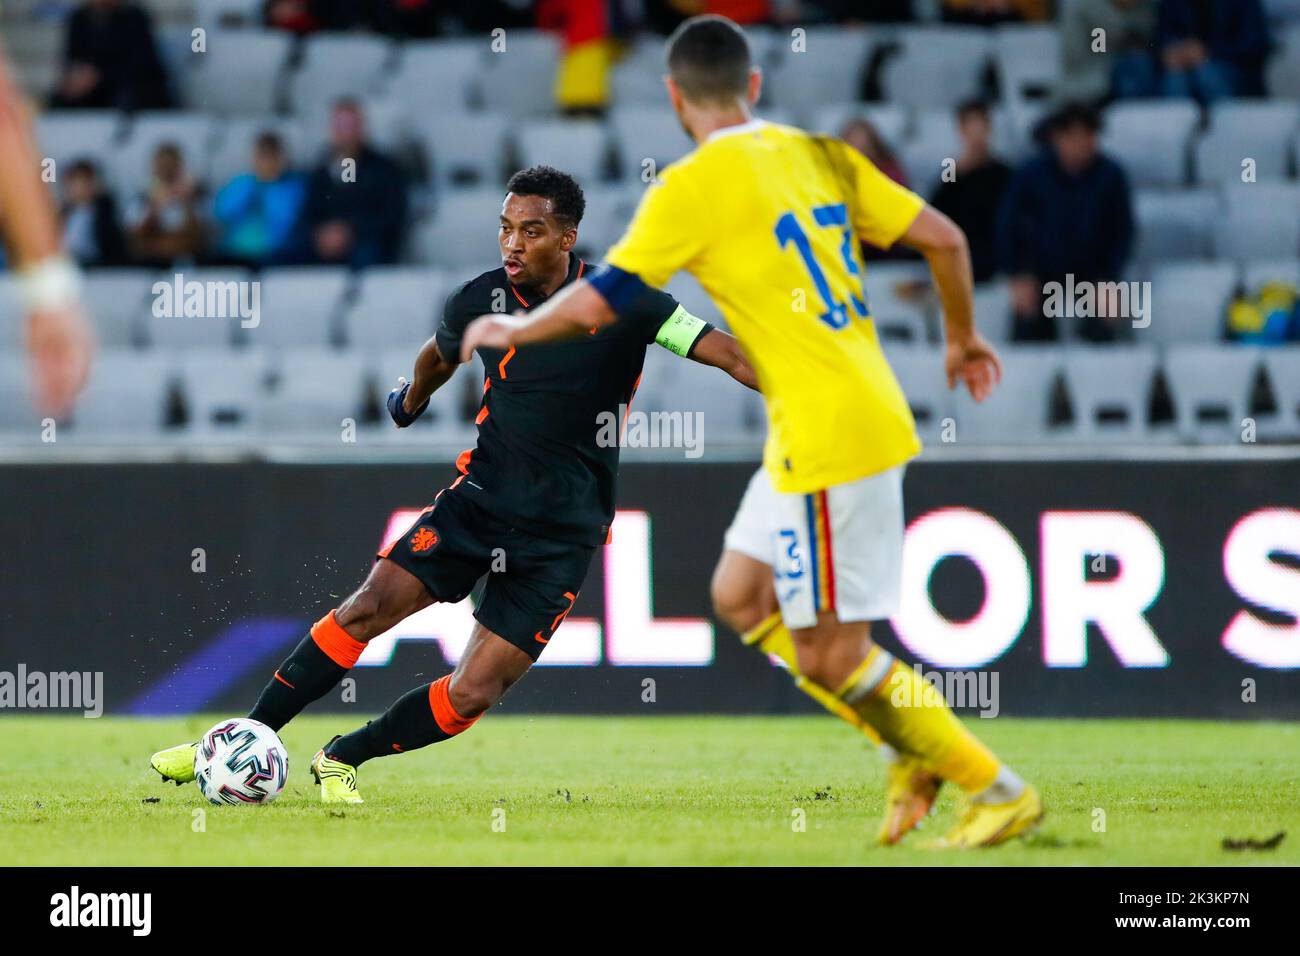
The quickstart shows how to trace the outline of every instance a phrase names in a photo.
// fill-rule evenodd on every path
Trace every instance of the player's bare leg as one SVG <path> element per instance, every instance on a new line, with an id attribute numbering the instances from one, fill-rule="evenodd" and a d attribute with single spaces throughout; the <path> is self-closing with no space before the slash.
<path id="1" fill-rule="evenodd" d="M 793 638 L 780 616 L 771 566 L 739 551 L 725 550 L 714 573 L 711 590 L 715 613 L 740 634 L 745 643 L 781 660 L 798 686 L 829 711 L 855 728 L 879 747 L 888 767 L 888 780 L 884 815 L 878 837 L 883 844 L 896 844 L 923 820 L 935 802 L 942 778 L 927 769 L 915 757 L 898 753 L 882 741 L 874 729 L 840 699 L 801 672 Z"/>
<path id="2" fill-rule="evenodd" d="M 833 611 L 822 611 L 814 626 L 791 631 L 800 672 L 851 708 L 898 753 L 916 759 L 925 770 L 961 787 L 968 801 L 958 824 L 936 846 L 963 848 L 995 845 L 1023 833 L 1038 823 L 1043 813 L 1038 793 L 1001 762 L 955 716 L 935 688 L 871 641 L 868 622 L 840 622 Z"/>
<path id="3" fill-rule="evenodd" d="M 357 660 L 370 639 L 382 633 L 406 617 L 428 606 L 434 601 L 418 578 L 390 561 L 380 560 L 375 563 L 365 581 L 335 610 L 322 617 L 274 673 L 248 716 L 278 731 L 307 706 L 334 688 Z M 150 765 L 166 779 L 180 784 L 192 781 L 194 745 L 190 742 L 154 753 Z"/>
<path id="4" fill-rule="evenodd" d="M 406 752 L 451 739 L 469 729 L 534 663 L 525 652 L 478 623 L 453 674 L 414 689 L 396 701 L 384 714 L 348 735 L 334 738 L 317 753 L 311 768 L 321 786 L 322 802 L 361 803 L 356 787 L 356 769 L 368 759 Z"/>

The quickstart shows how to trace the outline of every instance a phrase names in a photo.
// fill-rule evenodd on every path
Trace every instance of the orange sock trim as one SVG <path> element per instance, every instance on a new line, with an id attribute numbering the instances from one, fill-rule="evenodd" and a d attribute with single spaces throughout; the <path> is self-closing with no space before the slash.
<path id="1" fill-rule="evenodd" d="M 347 669 L 351 669 L 365 649 L 366 644 L 351 637 L 336 620 L 335 613 L 332 609 L 328 614 L 313 625 L 310 633 L 313 640 L 320 649 L 338 665 Z"/>
<path id="2" fill-rule="evenodd" d="M 437 724 L 448 736 L 454 736 L 466 730 L 477 721 L 479 717 L 469 718 L 462 717 L 455 709 L 449 700 L 449 686 L 452 675 L 446 675 L 431 684 L 429 692 L 430 706 Z"/>

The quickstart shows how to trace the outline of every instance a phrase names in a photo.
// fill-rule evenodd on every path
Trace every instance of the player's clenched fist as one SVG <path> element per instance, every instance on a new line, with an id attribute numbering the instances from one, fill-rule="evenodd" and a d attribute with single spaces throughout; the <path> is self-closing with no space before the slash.
<path id="1" fill-rule="evenodd" d="M 80 304 L 67 303 L 56 306 L 34 308 L 29 311 L 26 336 L 34 376 L 33 387 L 37 406 L 41 411 L 58 416 L 69 411 L 86 381 L 94 348 L 94 336 Z"/>
<path id="2" fill-rule="evenodd" d="M 421 416 L 428 407 L 430 399 L 426 398 L 416 409 L 408 409 L 406 401 L 410 388 L 410 383 L 403 377 L 399 377 L 397 386 L 388 395 L 386 404 L 390 415 L 397 427 L 402 428 L 409 426 Z"/>

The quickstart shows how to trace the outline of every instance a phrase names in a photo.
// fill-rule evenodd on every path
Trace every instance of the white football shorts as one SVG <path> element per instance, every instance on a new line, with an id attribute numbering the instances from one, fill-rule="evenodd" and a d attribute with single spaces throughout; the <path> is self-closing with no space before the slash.
<path id="1" fill-rule="evenodd" d="M 902 484 L 905 465 L 890 470 L 809 494 L 786 494 L 775 491 L 765 470 L 761 466 L 752 478 L 724 539 L 724 548 L 742 553 L 772 566 L 777 597 L 786 626 L 795 630 L 815 625 L 819 611 L 834 611 L 840 622 L 883 620 L 898 610 L 901 581 L 904 522 Z"/>

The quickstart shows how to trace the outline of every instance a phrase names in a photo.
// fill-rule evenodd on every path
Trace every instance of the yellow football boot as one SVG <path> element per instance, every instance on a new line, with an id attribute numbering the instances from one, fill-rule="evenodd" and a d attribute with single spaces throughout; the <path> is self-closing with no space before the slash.
<path id="1" fill-rule="evenodd" d="M 945 837 L 928 845 L 928 848 L 950 848 L 965 849 L 994 846 L 1026 833 L 1041 821 L 1044 815 L 1043 805 L 1038 793 L 1032 786 L 1026 785 L 1024 791 L 1016 800 L 997 804 L 969 802 L 959 820 Z"/>
<path id="2" fill-rule="evenodd" d="M 161 774 L 164 780 L 171 781 L 179 785 L 195 781 L 194 765 L 198 744 L 190 743 L 169 748 L 153 754 L 151 761 L 152 768 Z"/>
<path id="3" fill-rule="evenodd" d="M 359 804 L 363 802 L 356 786 L 356 768 L 327 756 L 323 748 L 316 753 L 311 764 L 311 771 L 320 789 L 322 803 L 336 803 Z"/>
<path id="4" fill-rule="evenodd" d="M 878 834 L 878 842 L 882 845 L 894 845 L 921 822 L 930 811 L 936 799 L 939 788 L 944 780 L 926 769 L 915 757 L 901 756 L 888 764 L 888 780 L 884 818 Z"/>

